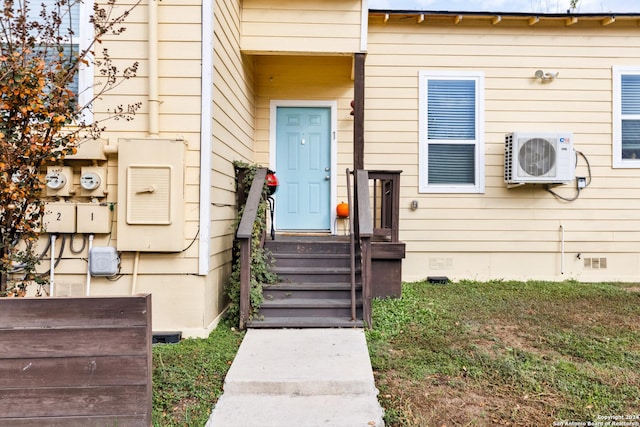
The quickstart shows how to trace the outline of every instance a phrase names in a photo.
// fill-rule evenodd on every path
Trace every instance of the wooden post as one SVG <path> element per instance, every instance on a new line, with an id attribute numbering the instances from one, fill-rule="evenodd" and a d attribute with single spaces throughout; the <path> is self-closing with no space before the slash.
<path id="1" fill-rule="evenodd" d="M 371 249 L 371 236 L 361 236 L 361 243 L 362 277 L 362 290 L 363 312 L 363 320 L 368 328 L 372 328 L 372 309 L 371 305 L 372 299 L 372 272 Z"/>
<path id="2" fill-rule="evenodd" d="M 365 88 L 365 63 L 366 53 L 355 53 L 354 56 L 354 139 L 353 156 L 354 170 L 364 169 L 364 106 L 365 96 L 364 92 Z"/>
<path id="3" fill-rule="evenodd" d="M 240 263 L 241 267 L 240 274 L 240 290 L 239 313 L 239 329 L 244 330 L 249 319 L 250 301 L 251 262 L 251 238 L 240 238 Z"/>
<path id="4" fill-rule="evenodd" d="M 257 213 L 264 186 L 267 170 L 264 168 L 257 168 L 246 202 L 245 208 L 237 231 L 236 236 L 240 244 L 240 258 L 241 268 L 240 279 L 239 328 L 244 329 L 249 319 L 250 304 L 251 260 L 251 241 L 254 222 L 257 217 Z"/>
<path id="5" fill-rule="evenodd" d="M 362 289 L 363 311 L 363 319 L 367 327 L 371 328 L 372 316 L 371 309 L 372 287 L 371 264 L 371 238 L 373 234 L 373 225 L 370 207 L 369 176 L 367 170 L 357 170 L 355 174 L 356 200 L 356 206 L 358 214 L 357 220 L 358 224 L 358 236 L 360 240 L 362 271 Z"/>

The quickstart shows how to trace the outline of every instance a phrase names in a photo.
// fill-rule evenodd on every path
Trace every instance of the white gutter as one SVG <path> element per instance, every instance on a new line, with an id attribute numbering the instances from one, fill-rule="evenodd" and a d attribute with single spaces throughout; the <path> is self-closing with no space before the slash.
<path id="1" fill-rule="evenodd" d="M 199 242 L 198 275 L 206 275 L 209 271 L 209 255 L 210 249 L 209 245 L 211 214 L 211 173 L 212 163 L 211 159 L 213 142 L 212 125 L 213 79 L 214 20 L 214 1 L 202 1 L 202 40 L 201 93 L 200 169 Z"/>

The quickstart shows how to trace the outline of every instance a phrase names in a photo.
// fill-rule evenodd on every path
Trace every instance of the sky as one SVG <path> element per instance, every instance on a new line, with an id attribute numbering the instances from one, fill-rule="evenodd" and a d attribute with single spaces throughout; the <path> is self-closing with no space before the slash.
<path id="1" fill-rule="evenodd" d="M 440 11 L 464 11 L 503 12 L 548 13 L 565 13 L 569 8 L 570 0 L 369 0 L 369 9 Z M 579 0 L 576 12 L 581 13 L 640 13 L 640 0 Z"/>

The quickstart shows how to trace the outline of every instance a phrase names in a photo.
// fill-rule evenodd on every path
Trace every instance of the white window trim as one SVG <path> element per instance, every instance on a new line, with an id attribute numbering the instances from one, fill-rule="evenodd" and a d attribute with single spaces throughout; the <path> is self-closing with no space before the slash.
<path id="1" fill-rule="evenodd" d="M 640 75 L 640 67 L 636 66 L 612 66 L 613 78 L 613 124 L 612 164 L 613 168 L 640 168 L 640 159 L 622 159 L 622 123 L 621 100 L 622 96 L 621 89 L 621 76 L 627 74 L 636 74 Z M 632 116 L 628 115 L 624 117 L 640 120 L 640 115 Z"/>
<path id="2" fill-rule="evenodd" d="M 484 132 L 484 73 L 479 71 L 429 71 L 425 70 L 419 72 L 419 159 L 418 163 L 419 171 L 419 193 L 484 193 L 485 189 Z M 428 185 L 428 165 L 427 112 L 427 79 L 463 79 L 476 81 L 476 124 L 475 147 L 475 185 Z M 468 144 L 472 142 L 468 140 L 457 141 L 453 140 L 446 142 Z"/>
<path id="3" fill-rule="evenodd" d="M 85 106 L 93 99 L 94 93 L 94 68 L 93 57 L 87 56 L 88 64 L 80 66 L 78 73 L 78 105 Z M 79 23 L 79 38 L 78 43 L 80 51 L 86 49 L 94 38 L 94 30 L 93 26 L 90 22 L 90 18 L 93 12 L 94 0 L 86 0 L 80 4 Z M 93 105 L 89 105 L 83 112 L 83 118 L 86 124 L 93 123 Z"/>

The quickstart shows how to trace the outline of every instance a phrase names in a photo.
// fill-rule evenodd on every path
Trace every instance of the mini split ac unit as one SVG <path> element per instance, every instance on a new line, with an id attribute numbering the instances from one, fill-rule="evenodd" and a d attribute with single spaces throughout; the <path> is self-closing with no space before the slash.
<path id="1" fill-rule="evenodd" d="M 513 132 L 505 135 L 505 150 L 504 179 L 506 184 L 546 183 L 568 183 L 574 179 L 576 162 L 576 157 L 572 140 L 573 136 L 571 132 L 546 133 L 540 132 Z"/>

